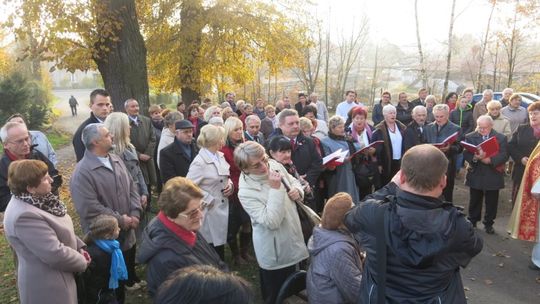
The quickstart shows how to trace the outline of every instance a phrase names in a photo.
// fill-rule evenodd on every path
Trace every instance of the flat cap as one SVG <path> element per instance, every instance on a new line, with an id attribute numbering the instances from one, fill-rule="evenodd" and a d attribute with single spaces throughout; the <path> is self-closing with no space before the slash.
<path id="1" fill-rule="evenodd" d="M 183 129 L 194 128 L 193 124 L 188 120 L 180 120 L 175 123 L 175 128 L 178 129 Z"/>

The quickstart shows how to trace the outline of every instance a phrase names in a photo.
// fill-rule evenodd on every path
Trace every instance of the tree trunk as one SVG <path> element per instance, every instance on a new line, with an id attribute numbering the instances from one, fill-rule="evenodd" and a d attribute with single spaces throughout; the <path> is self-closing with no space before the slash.
<path id="1" fill-rule="evenodd" d="M 514 11 L 513 26 L 511 35 L 510 44 L 507 48 L 508 62 L 508 76 L 507 87 L 511 87 L 513 80 L 513 75 L 515 68 L 516 63 L 517 51 L 516 47 L 517 43 L 516 39 L 518 38 L 517 35 L 518 35 L 516 27 L 517 22 L 518 10 L 519 1 L 516 0 L 516 6 Z"/>
<path id="2" fill-rule="evenodd" d="M 329 71 L 329 66 L 330 46 L 330 31 L 328 27 L 328 29 L 326 35 L 326 48 L 325 69 L 325 99 L 324 101 L 326 106 L 328 107 L 329 103 L 329 85 L 328 81 Z M 331 10 L 329 7 L 329 12 L 328 16 L 331 16 Z M 328 23 L 330 27 L 330 19 L 329 17 L 328 22 Z"/>
<path id="3" fill-rule="evenodd" d="M 98 20 L 106 21 L 108 17 L 103 15 L 113 12 L 117 21 L 121 23 L 121 28 L 117 30 L 115 34 L 117 39 L 107 39 L 102 43 L 97 43 L 95 47 L 101 52 L 94 59 L 102 76 L 105 88 L 109 92 L 115 110 L 119 111 L 124 111 L 124 101 L 130 98 L 136 99 L 139 103 L 142 114 L 148 114 L 149 100 L 149 95 L 146 60 L 146 47 L 139 27 L 135 4 L 135 0 L 106 0 L 107 13 L 103 12 L 97 12 L 102 15 Z M 100 51 L 107 47 L 110 51 Z"/>
<path id="4" fill-rule="evenodd" d="M 492 0 L 492 4 L 491 11 L 489 16 L 485 35 L 482 44 L 480 56 L 479 69 L 476 82 L 476 89 L 477 93 L 481 92 L 483 90 L 482 81 L 483 65 L 485 57 L 485 53 L 487 46 L 488 38 L 489 36 L 490 26 L 493 14 L 495 8 L 496 2 L 495 0 Z"/>
<path id="5" fill-rule="evenodd" d="M 375 94 L 375 93 L 377 81 L 378 59 L 378 55 L 379 45 L 377 45 L 375 51 L 374 66 L 373 70 L 371 86 L 370 91 L 370 95 L 368 103 L 368 105 L 374 106 Z"/>
<path id="6" fill-rule="evenodd" d="M 181 83 L 182 99 L 187 108 L 194 100 L 199 100 L 202 83 L 202 77 L 200 73 L 201 58 L 200 58 L 202 43 L 202 30 L 205 24 L 204 19 L 204 11 L 201 0 L 183 0 L 181 6 L 181 14 L 180 12 L 181 23 L 179 37 L 179 41 L 189 42 L 180 49 L 179 58 L 181 64 L 178 73 L 179 78 Z"/>
<path id="7" fill-rule="evenodd" d="M 452 0 L 452 8 L 451 12 L 449 29 L 448 40 L 448 44 L 447 63 L 445 77 L 442 95 L 444 99 L 448 91 L 448 85 L 450 73 L 451 63 L 452 47 L 453 35 L 454 17 L 456 0 Z"/>
<path id="8" fill-rule="evenodd" d="M 417 43 L 419 55 L 420 67 L 420 76 L 422 83 L 423 88 L 427 88 L 427 75 L 422 48 L 420 36 L 418 15 L 417 4 L 418 0 L 415 0 L 414 5 L 415 15 L 416 29 Z"/>

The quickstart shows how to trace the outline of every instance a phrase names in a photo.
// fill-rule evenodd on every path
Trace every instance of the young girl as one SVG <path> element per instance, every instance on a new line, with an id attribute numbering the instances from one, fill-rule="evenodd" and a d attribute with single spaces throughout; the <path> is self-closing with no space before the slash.
<path id="1" fill-rule="evenodd" d="M 84 303 L 93 304 L 102 304 L 123 303 L 125 295 L 124 284 L 119 284 L 120 280 L 125 281 L 128 277 L 126 266 L 119 244 L 117 240 L 120 230 L 116 218 L 110 215 L 100 215 L 90 225 L 88 234 L 85 236 L 84 241 L 88 246 L 87 250 L 93 260 L 83 275 L 85 287 Z"/>

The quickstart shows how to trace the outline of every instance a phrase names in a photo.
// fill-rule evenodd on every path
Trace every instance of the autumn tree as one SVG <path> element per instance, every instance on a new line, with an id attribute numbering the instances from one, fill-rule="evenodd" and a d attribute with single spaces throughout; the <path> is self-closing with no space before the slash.
<path id="1" fill-rule="evenodd" d="M 19 57 L 34 60 L 36 70 L 42 60 L 55 62 L 54 68 L 64 68 L 68 71 L 98 69 L 103 79 L 106 89 L 110 92 L 115 108 L 123 110 L 123 102 L 129 98 L 137 98 L 144 113 L 149 104 L 145 43 L 139 29 L 135 0 L 115 0 L 89 1 L 79 0 L 69 1 L 41 0 L 4 0 L 15 9 L 13 14 L 8 20 L 5 25 L 14 30 L 17 39 L 28 44 Z"/>
<path id="2" fill-rule="evenodd" d="M 295 18 L 288 17 L 272 3 L 257 0 L 246 1 L 223 0 L 208 2 L 197 0 L 169 1 L 149 1 L 142 1 L 141 9 L 145 10 L 141 19 L 149 53 L 149 76 L 152 86 L 163 91 L 181 91 L 183 101 L 189 103 L 209 91 L 211 87 L 229 82 L 241 85 L 248 83 L 256 76 L 253 62 L 260 61 L 268 65 L 269 73 L 298 64 L 300 60 L 299 45 L 301 45 L 304 28 L 295 22 Z M 289 0 L 279 4 L 288 4 Z"/>

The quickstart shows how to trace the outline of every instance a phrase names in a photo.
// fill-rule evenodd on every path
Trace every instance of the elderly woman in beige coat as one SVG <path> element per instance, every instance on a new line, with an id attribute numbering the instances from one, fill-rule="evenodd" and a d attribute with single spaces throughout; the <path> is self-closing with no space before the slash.
<path id="1" fill-rule="evenodd" d="M 203 224 L 200 231 L 207 242 L 213 245 L 221 259 L 224 260 L 224 246 L 227 242 L 227 238 L 229 207 L 228 197 L 233 194 L 234 188 L 232 181 L 229 179 L 230 171 L 230 166 L 225 159 L 221 150 L 225 144 L 226 134 L 224 127 L 210 125 L 206 125 L 201 130 L 197 142 L 198 145 L 201 149 L 191 164 L 186 177 L 191 180 L 200 187 L 204 194 L 203 202 L 204 214 Z"/>
<path id="2" fill-rule="evenodd" d="M 6 238 L 16 253 L 18 260 L 18 288 L 21 304 L 37 303 L 41 304 L 72 303 L 77 303 L 77 289 L 73 273 L 84 271 L 90 261 L 90 257 L 82 248 L 85 244 L 75 235 L 72 221 L 67 212 L 66 206 L 51 192 L 51 178 L 48 174 L 48 168 L 46 164 L 37 160 L 22 160 L 11 163 L 8 173 L 8 184 L 13 195 L 5 212 L 4 225 Z"/>

